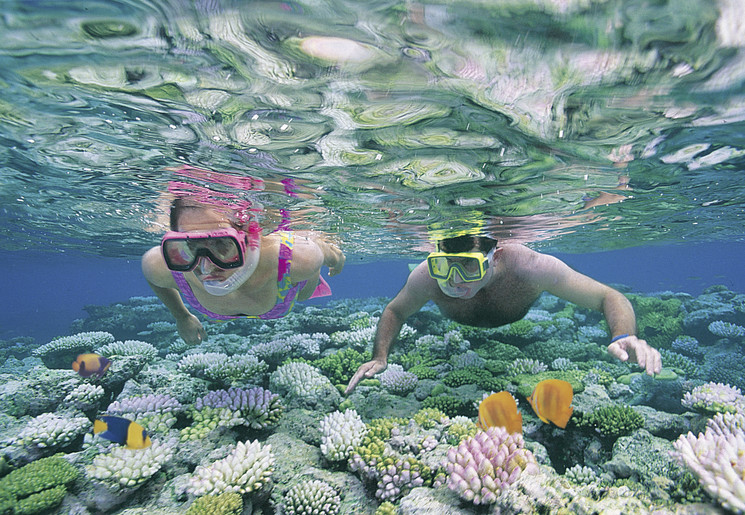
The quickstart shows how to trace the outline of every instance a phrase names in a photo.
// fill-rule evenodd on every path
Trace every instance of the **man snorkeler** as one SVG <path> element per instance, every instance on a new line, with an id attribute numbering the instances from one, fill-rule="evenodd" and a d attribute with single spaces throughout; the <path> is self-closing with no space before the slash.
<path id="1" fill-rule="evenodd" d="M 142 270 L 151 288 L 175 318 L 179 335 L 190 346 L 206 340 L 207 335 L 199 319 L 188 311 L 179 292 L 193 308 L 211 318 L 225 320 L 243 317 L 267 319 L 280 318 L 290 312 L 296 301 L 330 294 L 330 290 L 320 274 L 322 266 L 328 266 L 330 277 L 340 273 L 345 263 L 345 256 L 338 247 L 317 233 L 280 231 L 263 236 L 259 226 L 246 211 L 234 210 L 178 197 L 171 206 L 170 231 L 165 234 L 160 245 L 147 251 L 142 258 Z"/>
<path id="2" fill-rule="evenodd" d="M 633 360 L 649 374 L 659 373 L 661 369 L 661 354 L 645 341 L 636 337 L 636 320 L 632 306 L 624 294 L 573 270 L 559 259 L 533 251 L 522 245 L 509 244 L 498 247 L 496 240 L 487 237 L 467 235 L 439 240 L 438 251 L 432 253 L 411 272 L 404 287 L 385 308 L 378 323 L 373 350 L 373 359 L 360 366 L 346 388 L 346 394 L 350 393 L 363 378 L 370 378 L 386 368 L 389 350 L 407 318 L 419 310 L 430 300 L 438 306 L 443 315 L 459 323 L 479 327 L 497 327 L 522 319 L 541 293 L 545 291 L 583 307 L 603 312 L 612 336 L 607 352 L 622 361 Z"/>

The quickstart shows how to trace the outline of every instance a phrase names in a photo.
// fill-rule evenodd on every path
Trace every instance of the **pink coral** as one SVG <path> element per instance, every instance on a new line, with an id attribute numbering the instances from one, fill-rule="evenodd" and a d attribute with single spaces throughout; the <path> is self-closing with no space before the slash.
<path id="1" fill-rule="evenodd" d="M 495 502 L 501 490 L 514 482 L 524 470 L 531 474 L 538 469 L 531 451 L 524 449 L 524 442 L 521 434 L 517 433 L 510 434 L 503 427 L 492 427 L 465 440 L 448 451 L 448 463 L 446 467 L 448 474 L 447 484 L 450 489 L 459 493 L 462 498 L 477 504 L 490 504 Z"/>

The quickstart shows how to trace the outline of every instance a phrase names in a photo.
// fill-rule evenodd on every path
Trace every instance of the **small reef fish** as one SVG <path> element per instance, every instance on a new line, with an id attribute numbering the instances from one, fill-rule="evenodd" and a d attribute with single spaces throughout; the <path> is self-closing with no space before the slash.
<path id="1" fill-rule="evenodd" d="M 573 397 L 573 390 L 571 384 L 565 381 L 556 379 L 548 379 L 538 383 L 535 388 L 531 396 L 527 398 L 537 416 L 545 423 L 553 422 L 557 426 L 561 428 L 565 428 L 573 412 L 571 405 Z"/>
<path id="2" fill-rule="evenodd" d="M 522 432 L 522 416 L 518 410 L 516 402 L 510 393 L 502 390 L 501 392 L 492 394 L 482 401 L 479 406 L 479 415 L 478 426 L 485 431 L 488 427 L 505 427 L 509 433 Z"/>
<path id="3" fill-rule="evenodd" d="M 79 373 L 79 375 L 86 378 L 95 375 L 102 377 L 109 368 L 112 362 L 109 359 L 94 353 L 79 354 L 76 359 L 72 364 L 73 370 Z"/>
<path id="4" fill-rule="evenodd" d="M 152 443 L 150 438 L 142 426 L 137 423 L 121 417 L 113 416 L 103 416 L 94 421 L 94 427 L 93 431 L 94 435 L 98 434 L 102 437 L 131 449 L 141 449 L 149 447 Z"/>

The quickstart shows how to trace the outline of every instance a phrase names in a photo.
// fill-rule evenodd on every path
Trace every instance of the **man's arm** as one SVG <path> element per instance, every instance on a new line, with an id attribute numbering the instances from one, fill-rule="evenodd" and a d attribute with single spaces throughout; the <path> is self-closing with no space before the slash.
<path id="1" fill-rule="evenodd" d="M 426 293 L 425 281 L 429 279 L 425 262 L 424 266 L 420 265 L 412 271 L 403 288 L 385 308 L 378 322 L 373 350 L 373 359 L 359 367 L 357 371 L 351 379 L 344 394 L 350 394 L 362 378 L 370 378 L 387 367 L 387 358 L 391 347 L 408 317 L 419 311 L 430 298 Z"/>
<path id="2" fill-rule="evenodd" d="M 557 258 L 530 251 L 532 255 L 527 258 L 526 272 L 543 290 L 583 307 L 603 312 L 611 332 L 612 342 L 608 347 L 609 353 L 622 361 L 632 359 L 649 374 L 659 373 L 661 369 L 661 357 L 657 350 L 648 345 L 646 341 L 636 337 L 636 320 L 632 305 L 626 297 L 616 290 L 574 270 Z"/>
<path id="3" fill-rule="evenodd" d="M 197 318 L 188 311 L 181 298 L 171 274 L 166 266 L 160 251 L 160 247 L 154 247 L 147 251 L 143 256 L 141 263 L 143 273 L 150 287 L 170 312 L 176 321 L 179 334 L 188 345 L 196 345 L 208 338 L 206 332 Z"/>

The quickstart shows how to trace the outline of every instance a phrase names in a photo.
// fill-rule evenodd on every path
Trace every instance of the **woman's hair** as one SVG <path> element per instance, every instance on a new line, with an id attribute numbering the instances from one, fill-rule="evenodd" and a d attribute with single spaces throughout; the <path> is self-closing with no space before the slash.
<path id="1" fill-rule="evenodd" d="M 438 248 L 440 252 L 453 253 L 469 252 L 475 247 L 477 250 L 486 254 L 497 246 L 498 241 L 489 237 L 483 236 L 466 235 L 456 237 L 443 239 L 438 242 Z"/>
<path id="2" fill-rule="evenodd" d="M 187 209 L 204 209 L 204 206 L 201 205 L 192 201 L 191 202 L 182 197 L 175 198 L 171 204 L 169 222 L 170 230 L 174 231 L 178 231 L 178 221 L 182 213 Z"/>

